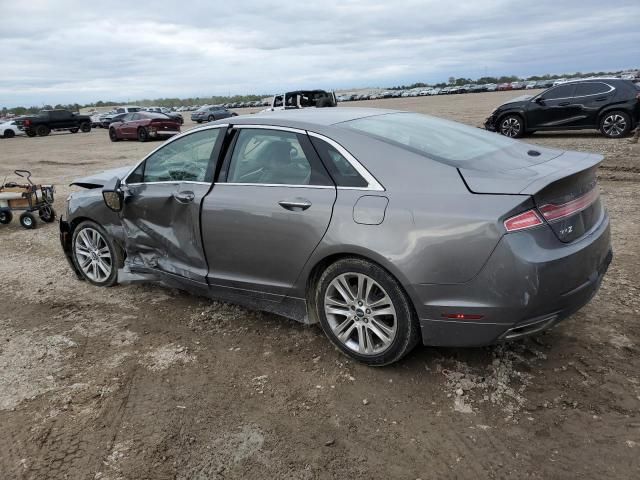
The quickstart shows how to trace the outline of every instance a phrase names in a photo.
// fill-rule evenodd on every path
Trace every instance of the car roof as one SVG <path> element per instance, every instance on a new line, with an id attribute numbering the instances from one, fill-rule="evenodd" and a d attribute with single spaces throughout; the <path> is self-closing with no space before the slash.
<path id="1" fill-rule="evenodd" d="M 395 113 L 407 113 L 398 110 L 352 107 L 328 107 L 326 108 L 316 108 L 294 109 L 265 112 L 257 114 L 242 115 L 233 118 L 233 124 L 247 124 L 270 125 L 306 129 L 310 128 L 314 126 L 321 127 L 326 127 L 348 121 L 374 116 Z M 226 119 L 220 123 L 227 123 L 230 120 Z"/>

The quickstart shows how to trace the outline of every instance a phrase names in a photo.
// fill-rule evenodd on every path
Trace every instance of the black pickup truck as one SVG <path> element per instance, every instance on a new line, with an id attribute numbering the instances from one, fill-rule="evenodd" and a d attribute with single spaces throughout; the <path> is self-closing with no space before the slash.
<path id="1" fill-rule="evenodd" d="M 90 116 L 73 113 L 67 110 L 57 109 L 55 110 L 42 110 L 39 114 L 32 116 L 24 116 L 16 119 L 17 126 L 26 133 L 29 137 L 40 136 L 45 136 L 49 135 L 51 131 L 67 130 L 73 133 L 77 133 L 78 131 L 87 132 L 91 131 L 91 120 Z"/>

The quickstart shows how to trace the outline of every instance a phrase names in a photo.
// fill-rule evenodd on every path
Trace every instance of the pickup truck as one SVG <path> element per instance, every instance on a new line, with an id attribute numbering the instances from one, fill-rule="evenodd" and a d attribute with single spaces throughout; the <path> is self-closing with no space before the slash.
<path id="1" fill-rule="evenodd" d="M 334 92 L 329 92 L 322 90 L 299 90 L 273 96 L 271 107 L 262 111 L 264 112 L 289 109 L 332 107 L 337 106 L 337 100 Z"/>
<path id="2" fill-rule="evenodd" d="M 23 130 L 29 137 L 49 135 L 51 131 L 59 131 L 66 130 L 76 134 L 79 130 L 86 133 L 91 131 L 91 117 L 74 113 L 67 110 L 57 109 L 59 110 L 43 110 L 38 115 L 30 116 L 23 116 L 16 120 L 19 129 Z"/>

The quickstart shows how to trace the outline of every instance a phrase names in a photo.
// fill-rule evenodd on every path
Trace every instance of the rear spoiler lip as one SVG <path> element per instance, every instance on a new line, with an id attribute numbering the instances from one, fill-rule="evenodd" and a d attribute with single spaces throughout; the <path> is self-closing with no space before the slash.
<path id="1" fill-rule="evenodd" d="M 546 162 L 517 170 L 485 172 L 459 168 L 457 169 L 469 191 L 476 194 L 511 195 L 534 195 L 547 186 L 558 180 L 571 175 L 588 170 L 600 164 L 604 160 L 604 155 L 589 153 L 568 151 Z M 486 179 L 487 183 L 493 183 L 501 177 L 505 183 L 509 183 L 511 188 L 500 191 L 494 191 L 495 187 L 483 187 L 483 179 Z M 525 177 L 511 176 L 510 174 L 520 171 L 524 173 L 528 170 L 541 170 L 545 169 L 548 173 L 536 176 L 530 180 Z"/>

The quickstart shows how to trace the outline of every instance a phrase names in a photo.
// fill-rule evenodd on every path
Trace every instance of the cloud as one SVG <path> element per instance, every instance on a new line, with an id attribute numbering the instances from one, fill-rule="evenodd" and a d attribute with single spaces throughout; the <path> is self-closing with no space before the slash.
<path id="1" fill-rule="evenodd" d="M 11 106 L 128 99 L 222 95 L 244 93 L 266 93 L 305 87 L 332 88 L 382 86 L 419 81 L 444 81 L 451 75 L 470 77 L 509 74 L 526 75 L 557 72 L 604 70 L 638 66 L 640 4 L 635 0 L 605 5 L 589 0 L 522 2 L 516 5 L 511 1 L 474 2 L 325 0 L 321 2 L 273 1 L 197 2 L 155 1 L 151 9 L 149 3 L 124 1 L 95 2 L 31 0 L 27 2 L 4 2 L 0 19 L 0 105 Z"/>

